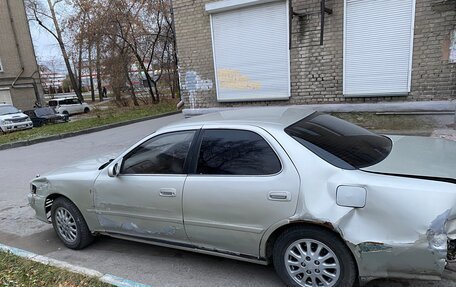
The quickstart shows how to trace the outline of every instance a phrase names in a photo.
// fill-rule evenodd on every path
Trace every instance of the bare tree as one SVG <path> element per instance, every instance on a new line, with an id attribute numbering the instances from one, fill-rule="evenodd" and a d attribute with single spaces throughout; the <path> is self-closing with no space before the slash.
<path id="1" fill-rule="evenodd" d="M 165 63 L 168 59 L 167 51 L 171 50 L 167 47 L 173 43 L 173 35 L 171 25 L 171 21 L 170 6 L 168 2 L 162 0 L 154 1 L 119 0 L 111 5 L 111 13 L 109 18 L 111 38 L 117 38 L 126 44 L 136 61 L 136 63 L 146 79 L 148 90 L 153 103 L 158 103 L 160 100 L 160 93 L 158 84 L 163 74 Z"/>
<path id="2" fill-rule="evenodd" d="M 62 28 L 61 27 L 57 13 L 56 8 L 57 4 L 63 3 L 63 0 L 46 0 L 47 8 L 42 3 L 40 0 L 27 0 L 26 5 L 30 15 L 30 19 L 35 21 L 55 38 L 59 46 L 62 53 L 63 59 L 65 63 L 70 81 L 73 88 L 78 98 L 82 101 L 84 100 L 82 94 L 75 77 L 73 70 L 71 66 L 70 58 L 64 41 Z"/>

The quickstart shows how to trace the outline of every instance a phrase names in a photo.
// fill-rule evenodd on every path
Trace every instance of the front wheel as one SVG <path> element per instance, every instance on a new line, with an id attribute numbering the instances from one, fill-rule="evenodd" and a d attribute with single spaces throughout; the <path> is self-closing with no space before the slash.
<path id="1" fill-rule="evenodd" d="M 51 212 L 52 222 L 54 229 L 58 236 L 65 246 L 71 249 L 82 249 L 93 242 L 94 238 L 89 229 L 84 218 L 74 203 L 64 197 L 60 197 L 55 199 L 52 205 Z"/>
<path id="2" fill-rule="evenodd" d="M 305 228 L 296 228 L 290 229 L 281 234 L 274 245 L 273 256 L 273 261 L 276 272 L 288 286 L 299 287 L 352 287 L 356 280 L 356 270 L 355 263 L 350 252 L 343 242 L 334 234 L 317 227 L 309 227 Z"/>

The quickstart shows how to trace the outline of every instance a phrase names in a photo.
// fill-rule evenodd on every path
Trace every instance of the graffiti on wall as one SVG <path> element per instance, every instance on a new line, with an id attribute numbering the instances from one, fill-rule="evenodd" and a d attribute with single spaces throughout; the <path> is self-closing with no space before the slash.
<path id="1" fill-rule="evenodd" d="M 260 82 L 252 81 L 248 76 L 241 74 L 240 70 L 228 69 L 219 69 L 217 72 L 218 83 L 222 89 L 246 90 L 258 90 L 262 87 Z"/>

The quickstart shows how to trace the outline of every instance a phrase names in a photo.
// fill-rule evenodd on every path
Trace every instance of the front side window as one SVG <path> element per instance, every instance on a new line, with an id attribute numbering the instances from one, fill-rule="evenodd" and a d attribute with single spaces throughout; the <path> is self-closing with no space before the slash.
<path id="1" fill-rule="evenodd" d="M 358 126 L 327 114 L 317 112 L 286 128 L 285 132 L 313 152 L 330 163 L 338 167 L 348 169 L 367 167 L 378 163 L 387 157 L 391 151 L 392 147 L 392 142 L 389 138 L 376 134 Z"/>
<path id="2" fill-rule="evenodd" d="M 203 134 L 201 146 L 198 161 L 197 174 L 220 175 L 268 175 L 278 173 L 281 169 L 281 163 L 274 151 L 262 137 L 255 133 L 250 131 L 236 130 L 206 130 Z"/>
<path id="3" fill-rule="evenodd" d="M 184 174 L 184 167 L 188 152 L 195 133 L 194 131 L 183 131 L 160 135 L 149 140 L 142 144 L 125 157 L 122 165 L 121 174 Z"/>

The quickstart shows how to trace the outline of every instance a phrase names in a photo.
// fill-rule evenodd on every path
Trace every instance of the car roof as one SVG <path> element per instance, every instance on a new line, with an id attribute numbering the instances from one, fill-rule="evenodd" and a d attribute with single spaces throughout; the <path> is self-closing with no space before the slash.
<path id="1" fill-rule="evenodd" d="M 54 101 L 52 100 L 58 101 L 70 99 L 77 99 L 77 97 L 73 96 L 69 96 L 71 97 L 60 97 L 49 100 L 50 101 Z"/>
<path id="2" fill-rule="evenodd" d="M 284 128 L 314 113 L 314 110 L 302 107 L 288 106 L 281 106 L 277 107 L 264 107 L 244 108 L 230 109 L 185 119 L 170 126 L 174 127 L 192 125 L 221 124 L 245 124 L 258 126 L 262 127 L 274 125 L 275 126 L 279 126 Z"/>

